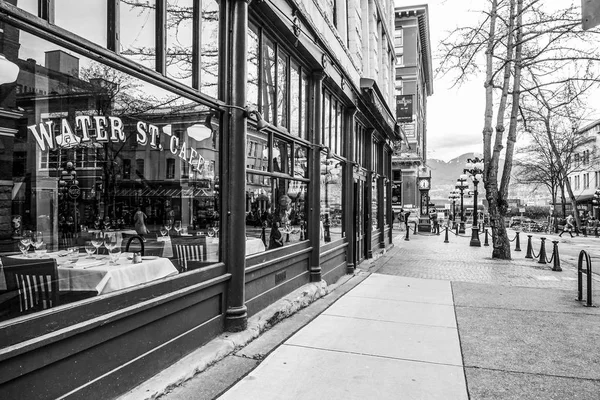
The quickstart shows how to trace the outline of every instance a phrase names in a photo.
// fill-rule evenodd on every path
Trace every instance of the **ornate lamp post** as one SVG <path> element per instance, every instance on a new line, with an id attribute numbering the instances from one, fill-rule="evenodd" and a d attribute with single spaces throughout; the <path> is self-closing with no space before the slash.
<path id="1" fill-rule="evenodd" d="M 484 166 L 483 159 L 478 155 L 476 155 L 472 158 L 467 159 L 466 167 L 464 170 L 465 173 L 469 174 L 474 184 L 474 212 L 472 230 L 472 235 L 470 243 L 470 246 L 480 247 L 481 245 L 478 234 L 479 233 L 478 220 L 477 195 L 478 195 L 478 183 L 482 178 L 482 174 Z"/>
<path id="2" fill-rule="evenodd" d="M 455 205 L 456 207 L 456 202 L 460 196 L 459 192 L 455 189 L 451 191 L 449 195 L 449 199 L 452 203 L 452 222 L 455 223 L 456 219 L 456 210 Z"/>
<path id="3" fill-rule="evenodd" d="M 459 233 L 465 233 L 464 216 L 464 190 L 468 189 L 468 184 L 466 183 L 468 179 L 467 175 L 462 174 L 457 181 L 455 188 L 459 190 L 460 194 L 460 216 L 459 229 Z"/>
<path id="4" fill-rule="evenodd" d="M 600 189 L 599 189 L 595 191 L 595 192 L 592 199 L 593 208 L 595 209 L 594 212 L 594 217 L 597 221 L 598 220 L 600 219 Z"/>

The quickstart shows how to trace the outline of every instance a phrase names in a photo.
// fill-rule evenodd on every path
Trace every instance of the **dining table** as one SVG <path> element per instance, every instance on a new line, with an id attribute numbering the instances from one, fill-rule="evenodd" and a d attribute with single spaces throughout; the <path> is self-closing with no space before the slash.
<path id="1" fill-rule="evenodd" d="M 91 258 L 81 254 L 77 257 L 70 256 L 67 252 L 59 251 L 60 252 L 47 253 L 46 257 L 56 258 L 57 264 L 60 291 L 76 292 L 80 291 L 85 292 L 95 291 L 99 294 L 104 294 L 131 287 L 178 274 L 179 272 L 170 259 L 164 257 L 150 256 L 143 256 L 141 262 L 133 263 L 133 253 L 121 253 L 120 257 L 113 264 L 107 255 L 97 255 Z M 0 289 L 6 285 L 3 271 L 0 272 Z M 10 257 L 32 260 L 34 263 L 36 258 L 19 255 Z"/>

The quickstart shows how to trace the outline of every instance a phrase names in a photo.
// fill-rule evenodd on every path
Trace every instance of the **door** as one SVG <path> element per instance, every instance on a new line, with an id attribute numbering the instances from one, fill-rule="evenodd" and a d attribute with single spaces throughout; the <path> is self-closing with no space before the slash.
<path id="1" fill-rule="evenodd" d="M 364 180 L 359 179 L 355 179 L 354 184 L 354 215 L 356 216 L 355 227 L 355 261 L 357 266 L 366 258 L 366 247 L 365 243 L 366 239 L 365 230 L 365 206 L 364 208 L 365 201 Z"/>

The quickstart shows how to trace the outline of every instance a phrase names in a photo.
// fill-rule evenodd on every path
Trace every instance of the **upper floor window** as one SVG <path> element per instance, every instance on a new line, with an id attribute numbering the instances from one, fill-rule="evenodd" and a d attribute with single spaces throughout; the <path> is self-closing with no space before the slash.
<path id="1" fill-rule="evenodd" d="M 218 96 L 219 48 L 219 30 L 220 0 L 170 0 L 166 1 L 148 0 L 141 1 L 69 0 L 50 0 L 44 1 L 26 0 L 18 2 L 18 7 L 53 24 L 65 29 L 83 38 L 112 50 L 133 61 L 189 86 L 196 88 L 213 97 Z M 201 27 L 199 34 L 195 35 L 193 29 L 196 25 Z"/>
<path id="2" fill-rule="evenodd" d="M 175 177 L 175 159 L 171 158 L 170 158 L 166 160 L 166 179 L 174 179 Z"/>
<path id="3" fill-rule="evenodd" d="M 284 51 L 282 44 L 271 39 L 263 30 L 250 23 L 248 31 L 248 104 L 255 106 L 262 112 L 264 119 L 278 128 L 288 131 L 291 135 L 307 139 L 307 115 L 310 104 L 308 94 L 310 87 L 310 79 L 305 69 L 291 54 Z"/>

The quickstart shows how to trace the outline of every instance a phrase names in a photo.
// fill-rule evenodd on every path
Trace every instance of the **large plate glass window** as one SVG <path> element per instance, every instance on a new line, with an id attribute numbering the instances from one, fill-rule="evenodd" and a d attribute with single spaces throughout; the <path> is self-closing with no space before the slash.
<path id="1" fill-rule="evenodd" d="M 7 319 L 89 297 L 93 298 L 210 265 L 220 260 L 220 155 L 218 114 L 216 110 L 44 40 L 5 24 L 3 40 L 17 40 L 20 46 L 0 46 L 8 50 L 4 56 L 19 68 L 13 82 L 0 82 L 0 108 L 5 111 L 0 123 L 0 253 L 4 267 L 0 271 L 0 290 L 2 294 L 24 292 L 15 277 L 20 262 L 57 266 L 50 274 L 50 281 L 56 284 L 59 300 L 27 306 L 19 302 L 18 296 L 0 296 L 0 319 Z M 140 265 L 133 264 L 125 252 L 131 239 L 130 251 L 141 251 L 140 241 L 131 237 L 138 237 L 143 241 L 145 258 Z M 117 260 L 111 264 L 110 254 Z"/>

